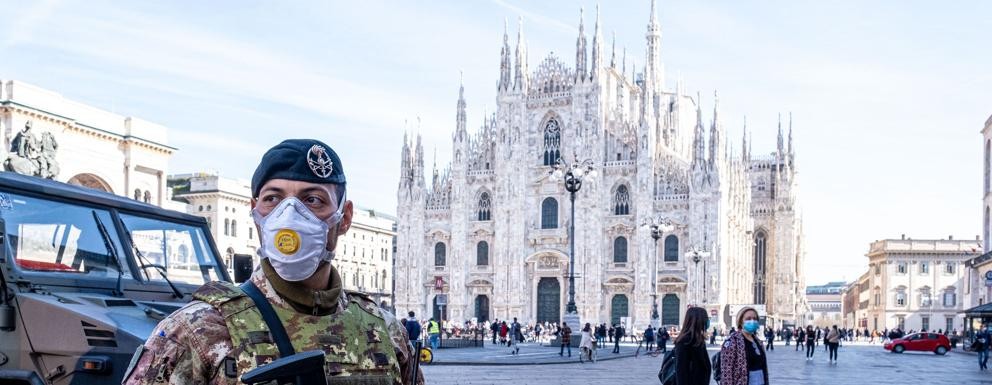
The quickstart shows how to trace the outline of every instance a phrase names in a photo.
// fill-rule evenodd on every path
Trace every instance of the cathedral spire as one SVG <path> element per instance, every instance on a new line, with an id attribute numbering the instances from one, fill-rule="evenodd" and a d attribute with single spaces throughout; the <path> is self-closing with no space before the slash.
<path id="1" fill-rule="evenodd" d="M 456 118 L 456 136 L 461 140 L 465 140 L 467 136 L 466 102 L 464 96 L 464 89 L 463 74 L 460 70 L 460 78 L 459 95 L 457 103 Z"/>
<path id="2" fill-rule="evenodd" d="M 779 113 L 778 118 L 778 126 L 777 149 L 777 154 L 780 161 L 784 154 L 783 135 L 781 117 L 781 113 Z"/>
<path id="3" fill-rule="evenodd" d="M 693 143 L 694 151 L 694 157 L 693 164 L 702 165 L 705 161 L 705 147 L 704 130 L 702 120 L 701 100 L 701 96 L 697 91 L 696 106 L 696 126 L 695 126 Z"/>
<path id="4" fill-rule="evenodd" d="M 742 159 L 745 163 L 745 168 L 750 160 L 750 155 L 748 151 L 749 147 L 748 145 L 747 130 L 747 124 L 746 115 L 744 115 L 743 133 L 742 138 Z"/>
<path id="5" fill-rule="evenodd" d="M 584 7 L 580 7 L 580 17 L 578 29 L 579 33 L 576 43 L 575 81 L 578 83 L 584 81 L 587 77 L 587 61 L 586 38 L 584 32 Z"/>
<path id="6" fill-rule="evenodd" d="M 589 79 L 597 79 L 599 76 L 600 68 L 603 64 L 603 40 L 600 28 L 600 9 L 597 3 L 596 10 L 596 20 L 594 30 L 590 74 Z"/>
<path id="7" fill-rule="evenodd" d="M 791 163 L 794 157 L 793 137 L 792 134 L 792 114 L 790 111 L 789 116 L 789 125 L 787 151 L 789 162 Z"/>
<path id="8" fill-rule="evenodd" d="M 519 25 L 517 41 L 516 56 L 514 90 L 525 92 L 528 86 L 528 77 L 526 44 L 524 39 L 523 24 L 522 16 L 518 20 Z"/>
<path id="9" fill-rule="evenodd" d="M 651 5 L 650 19 L 648 24 L 646 36 L 647 44 L 646 64 L 644 76 L 645 89 L 649 90 L 653 93 L 659 91 L 663 88 L 663 70 L 660 57 L 661 33 L 661 29 L 658 23 L 656 8 L 656 1 L 652 0 Z"/>
<path id="10" fill-rule="evenodd" d="M 611 59 L 610 64 L 611 68 L 616 68 L 616 41 L 615 36 L 616 38 L 615 29 L 612 33 L 612 46 Z"/>
<path id="11" fill-rule="evenodd" d="M 511 83 L 510 71 L 511 69 L 511 62 L 510 57 L 511 53 L 509 45 L 508 35 L 507 20 L 504 18 L 504 25 L 503 46 L 501 50 L 500 73 L 500 78 L 498 86 L 498 91 L 506 91 L 510 89 Z"/>
<path id="12" fill-rule="evenodd" d="M 717 168 L 721 160 L 720 142 L 721 138 L 722 125 L 719 119 L 718 111 L 719 107 L 719 101 L 717 92 L 714 90 L 714 96 L 713 119 L 710 131 L 709 144 L 709 161 L 712 167 Z"/>

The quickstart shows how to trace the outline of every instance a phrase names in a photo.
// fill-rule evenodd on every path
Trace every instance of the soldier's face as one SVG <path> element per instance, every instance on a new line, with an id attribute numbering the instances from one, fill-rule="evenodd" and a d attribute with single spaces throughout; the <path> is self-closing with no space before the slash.
<path id="1" fill-rule="evenodd" d="M 338 209 L 338 194 L 334 185 L 313 183 L 282 179 L 273 179 L 266 182 L 260 190 L 259 196 L 251 200 L 251 207 L 257 210 L 264 218 L 285 199 L 294 197 L 302 203 L 321 220 L 328 220 Z M 345 234 L 350 227 L 353 207 L 351 201 L 344 201 L 342 211 L 343 215 L 341 220 L 337 225 L 330 228 L 328 234 L 327 250 L 335 250 L 338 236 Z"/>

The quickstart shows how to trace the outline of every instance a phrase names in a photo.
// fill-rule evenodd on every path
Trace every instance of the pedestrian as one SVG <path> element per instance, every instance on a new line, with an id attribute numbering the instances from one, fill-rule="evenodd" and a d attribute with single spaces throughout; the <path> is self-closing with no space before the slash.
<path id="1" fill-rule="evenodd" d="M 625 331 L 622 324 L 616 326 L 614 333 L 614 347 L 613 354 L 619 354 L 620 347 L 619 345 L 622 339 L 625 335 Z"/>
<path id="2" fill-rule="evenodd" d="M 709 345 L 715 345 L 715 343 L 717 332 L 717 328 L 715 327 L 713 327 L 709 337 Z"/>
<path id="3" fill-rule="evenodd" d="M 516 355 L 519 351 L 519 343 L 523 341 L 523 335 L 521 330 L 521 326 L 518 322 L 516 317 L 514 317 L 509 329 L 508 347 L 511 347 L 511 354 Z"/>
<path id="4" fill-rule="evenodd" d="M 790 328 L 786 328 L 783 333 L 783 338 L 785 342 L 785 346 L 789 346 L 792 339 L 792 329 Z"/>
<path id="5" fill-rule="evenodd" d="M 829 356 L 828 360 L 829 363 L 834 364 L 837 362 L 837 352 L 839 344 L 840 333 L 836 325 L 834 325 L 827 334 L 825 341 L 828 347 Z"/>
<path id="6" fill-rule="evenodd" d="M 805 341 L 806 349 L 806 353 L 807 361 L 812 361 L 815 352 L 816 334 L 814 330 L 812 325 L 808 325 L 805 333 L 806 337 Z"/>
<path id="7" fill-rule="evenodd" d="M 796 344 L 795 351 L 798 351 L 803 345 L 805 341 L 806 335 L 805 329 L 801 327 L 799 327 L 796 334 Z"/>
<path id="8" fill-rule="evenodd" d="M 534 334 L 536 342 L 540 345 L 542 344 L 541 335 L 543 330 L 541 324 L 537 323 L 534 328 Z"/>
<path id="9" fill-rule="evenodd" d="M 605 323 L 598 325 L 596 335 L 597 341 L 596 345 L 597 349 L 605 347 L 606 336 L 607 332 Z"/>
<path id="10" fill-rule="evenodd" d="M 508 342 L 507 335 L 508 337 L 509 332 L 509 328 L 506 322 L 507 321 L 502 321 L 500 325 L 499 333 L 500 339 L 500 344 L 506 346 Z"/>
<path id="11" fill-rule="evenodd" d="M 611 343 L 613 343 L 615 331 L 616 330 L 615 326 L 617 326 L 614 324 L 612 325 L 611 325 L 608 331 L 608 336 L 610 344 Z"/>
<path id="12" fill-rule="evenodd" d="M 408 316 L 404 324 L 409 339 L 411 343 L 415 342 L 419 340 L 422 329 L 419 323 L 416 319 L 414 311 L 409 311 Z"/>
<path id="13" fill-rule="evenodd" d="M 593 329 L 590 323 L 586 323 L 581 331 L 580 350 L 580 354 L 579 358 L 582 363 L 584 357 L 591 362 L 595 362 L 595 346 L 593 334 Z"/>
<path id="14" fill-rule="evenodd" d="M 496 318 L 493 323 L 490 326 L 490 330 L 492 334 L 491 339 L 492 337 L 492 344 L 495 345 L 496 343 L 497 337 L 499 330 L 500 321 Z"/>
<path id="15" fill-rule="evenodd" d="M 972 344 L 972 350 L 978 353 L 978 359 L 980 370 L 987 370 L 988 368 L 987 363 L 989 355 L 990 345 L 992 342 L 989 326 L 987 324 L 983 324 L 981 329 L 975 334 L 975 338 Z"/>
<path id="16" fill-rule="evenodd" d="M 298 352 L 327 349 L 350 359 L 347 365 L 335 365 L 332 373 L 359 383 L 382 382 L 398 384 L 424 383 L 422 375 L 414 372 L 414 362 L 404 324 L 363 293 L 343 290 L 342 280 L 334 260 L 340 236 L 345 235 L 352 225 L 353 203 L 346 199 L 346 180 L 341 160 L 331 147 L 315 139 L 284 140 L 265 153 L 253 175 L 250 187 L 251 218 L 259 232 L 259 265 L 245 283 L 238 285 L 222 281 L 209 281 L 192 294 L 193 301 L 161 320 L 136 353 L 122 380 L 123 384 L 176 383 L 216 384 L 236 382 L 245 373 L 276 358 L 286 358 Z M 377 344 L 354 344 L 342 336 L 366 336 L 377 339 Z"/>
<path id="17" fill-rule="evenodd" d="M 651 351 L 654 346 L 655 336 L 654 330 L 650 325 L 645 329 L 644 333 L 645 351 Z"/>
<path id="18" fill-rule="evenodd" d="M 671 338 L 667 328 L 661 326 L 658 336 L 658 343 L 660 347 L 661 352 L 667 352 L 667 344 L 670 338 Z"/>
<path id="19" fill-rule="evenodd" d="M 773 351 L 774 349 L 773 342 L 775 338 L 775 330 L 771 327 L 770 327 L 766 329 L 765 335 L 767 342 L 766 350 Z"/>
<path id="20" fill-rule="evenodd" d="M 440 326 L 436 320 L 432 317 L 428 322 L 428 330 L 429 342 L 432 350 L 435 351 L 438 349 L 439 343 L 440 330 Z"/>
<path id="21" fill-rule="evenodd" d="M 824 327 L 824 328 L 820 330 L 818 330 L 818 336 L 821 340 L 825 349 L 825 352 L 830 350 L 829 349 L 829 344 L 827 344 L 827 340 L 828 328 Z M 822 334 L 820 331 L 822 330 Z"/>
<path id="22" fill-rule="evenodd" d="M 769 376 L 766 356 L 761 342 L 755 334 L 760 326 L 757 311 L 750 307 L 744 307 L 737 316 L 736 325 L 739 331 L 732 332 L 723 343 L 720 354 L 721 372 L 720 385 L 767 385 Z"/>
<path id="23" fill-rule="evenodd" d="M 562 356 L 567 347 L 568 353 L 568 357 L 571 357 L 571 350 L 570 346 L 571 336 L 572 331 L 568 326 L 566 322 L 562 322 L 559 331 L 560 346 L 561 346 L 559 355 Z"/>
<path id="24" fill-rule="evenodd" d="M 682 328 L 673 348 L 676 361 L 676 385 L 709 385 L 711 376 L 711 363 L 706 347 L 706 331 L 709 327 L 709 319 L 705 309 L 698 307 L 690 307 L 685 314 Z"/>

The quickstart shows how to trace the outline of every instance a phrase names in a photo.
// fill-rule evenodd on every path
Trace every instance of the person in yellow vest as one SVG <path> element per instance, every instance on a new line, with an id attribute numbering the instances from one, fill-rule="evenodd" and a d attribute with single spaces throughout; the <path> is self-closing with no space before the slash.
<path id="1" fill-rule="evenodd" d="M 341 277 L 332 263 L 338 238 L 351 226 L 353 204 L 345 198 L 345 179 L 341 161 L 332 149 L 321 141 L 293 139 L 282 142 L 265 153 L 252 178 L 252 215 L 260 236 L 260 266 L 245 283 L 240 286 L 220 281 L 209 282 L 196 291 L 193 301 L 162 320 L 135 354 L 124 375 L 123 384 L 235 384 L 248 371 L 300 352 L 324 352 L 322 373 L 329 383 L 413 385 L 424 383 L 408 339 L 405 327 L 392 315 L 363 293 L 343 290 Z"/>
<path id="2" fill-rule="evenodd" d="M 439 348 L 440 327 L 439 323 L 432 317 L 429 322 L 428 329 L 429 336 L 430 340 L 431 349 L 435 351 Z"/>

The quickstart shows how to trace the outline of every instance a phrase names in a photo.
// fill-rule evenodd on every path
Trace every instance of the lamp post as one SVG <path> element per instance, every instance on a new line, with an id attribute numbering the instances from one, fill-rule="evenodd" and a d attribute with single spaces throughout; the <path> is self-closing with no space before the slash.
<path id="1" fill-rule="evenodd" d="M 654 221 L 650 224 L 651 236 L 654 241 L 654 252 L 653 265 L 651 277 L 651 294 L 652 298 L 651 323 L 652 327 L 657 328 L 660 324 L 660 316 L 658 311 L 657 292 L 658 250 L 658 241 L 662 238 L 664 233 L 674 230 L 674 225 L 667 219 L 662 218 Z"/>
<path id="2" fill-rule="evenodd" d="M 588 159 L 580 161 L 577 158 L 570 163 L 564 160 L 564 158 L 559 158 L 557 163 L 552 168 L 550 175 L 553 180 L 562 179 L 569 194 L 571 209 L 568 233 L 569 241 L 569 271 L 568 280 L 569 288 L 568 293 L 569 297 L 566 307 L 566 315 L 577 317 L 578 313 L 574 298 L 575 294 L 574 270 L 575 268 L 574 246 L 575 240 L 574 234 L 575 212 L 574 206 L 576 193 L 580 190 L 584 176 L 594 177 L 595 173 L 592 160 Z"/>
<path id="3" fill-rule="evenodd" d="M 698 268 L 699 262 L 706 258 L 710 256 L 709 252 L 702 250 L 694 246 L 687 253 L 688 258 L 695 264 L 698 274 Z M 699 306 L 703 299 L 701 280 L 705 278 L 697 274 L 697 286 L 699 286 L 699 295 L 696 299 L 696 306 Z"/>

